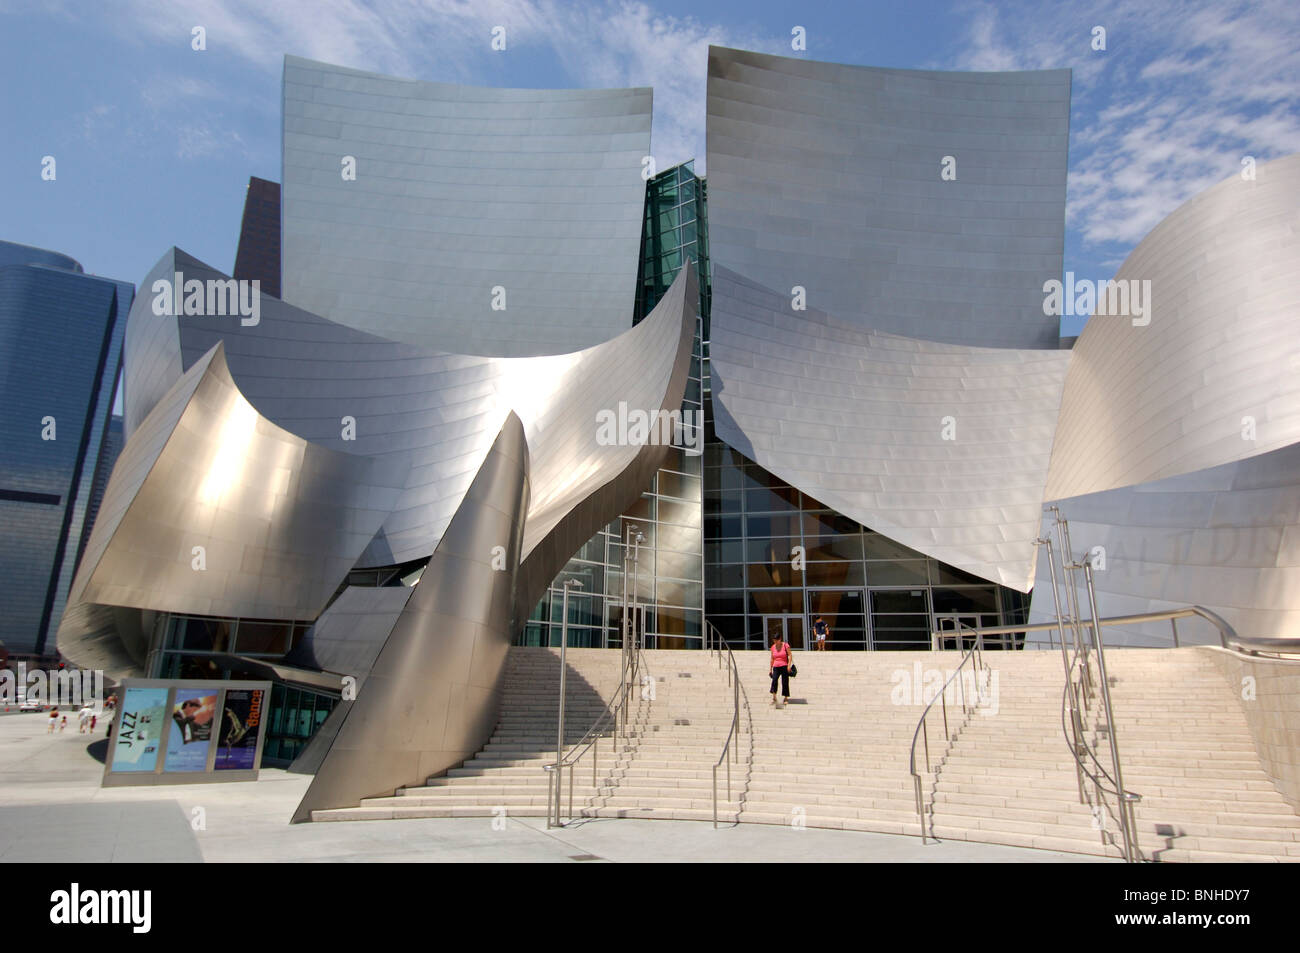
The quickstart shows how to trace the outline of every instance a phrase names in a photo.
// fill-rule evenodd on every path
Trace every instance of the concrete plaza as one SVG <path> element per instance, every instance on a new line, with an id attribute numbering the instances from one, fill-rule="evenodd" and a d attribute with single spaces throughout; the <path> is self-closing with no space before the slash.
<path id="1" fill-rule="evenodd" d="M 277 769 L 262 769 L 260 781 L 104 789 L 100 785 L 105 738 L 103 720 L 94 736 L 79 734 L 72 718 L 66 731 L 47 734 L 47 717 L 34 713 L 0 717 L 0 863 L 173 862 L 683 862 L 998 862 L 1015 863 L 1106 862 L 1103 858 L 956 841 L 923 846 L 915 837 L 748 824 L 718 830 L 700 822 L 603 819 L 576 821 L 563 829 L 547 830 L 542 818 L 506 818 L 504 825 L 488 817 L 375 821 L 289 825 L 288 820 L 311 778 Z"/>

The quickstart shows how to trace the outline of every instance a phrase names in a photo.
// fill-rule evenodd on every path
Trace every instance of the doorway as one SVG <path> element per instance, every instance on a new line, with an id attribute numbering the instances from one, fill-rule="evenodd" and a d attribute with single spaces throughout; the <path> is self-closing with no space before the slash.
<path id="1" fill-rule="evenodd" d="M 948 613 L 934 612 L 935 629 L 941 631 L 954 630 L 952 634 L 941 635 L 935 638 L 934 649 L 951 649 L 966 650 L 973 644 L 974 636 L 967 635 L 959 638 L 955 630 L 962 626 L 973 629 L 983 627 L 996 627 L 1002 624 L 997 613 Z M 1006 648 L 1006 642 L 1011 636 L 989 636 L 984 641 L 984 648 Z"/>
<path id="2" fill-rule="evenodd" d="M 764 640 L 764 647 L 770 647 L 772 638 L 778 636 L 795 648 L 801 650 L 806 648 L 804 637 L 804 620 L 801 615 L 788 614 L 765 614 L 763 618 Z"/>

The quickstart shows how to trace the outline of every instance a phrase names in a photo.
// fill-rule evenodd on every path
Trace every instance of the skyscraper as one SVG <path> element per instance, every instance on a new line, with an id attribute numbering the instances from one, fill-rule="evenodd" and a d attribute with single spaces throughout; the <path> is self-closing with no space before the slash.
<path id="1" fill-rule="evenodd" d="M 58 627 L 88 524 L 88 510 L 107 441 L 115 388 L 119 374 L 126 317 L 134 298 L 133 284 L 87 275 L 76 261 L 57 253 L 0 241 L 0 397 L 6 409 L 0 429 L 0 576 L 4 577 L 6 611 L 0 615 L 0 638 L 14 655 L 53 653 L 53 633 Z"/>

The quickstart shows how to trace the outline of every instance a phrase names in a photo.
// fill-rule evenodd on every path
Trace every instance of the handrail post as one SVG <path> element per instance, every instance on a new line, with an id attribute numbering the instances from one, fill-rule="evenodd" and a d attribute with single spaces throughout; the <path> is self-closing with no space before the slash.
<path id="1" fill-rule="evenodd" d="M 717 814 L 717 766 L 715 762 L 712 768 L 712 788 L 713 810 L 713 824 L 715 830 L 718 825 Z"/>
<path id="2" fill-rule="evenodd" d="M 1172 629 L 1174 649 L 1179 647 L 1179 637 L 1176 617 L 1171 617 L 1170 620 Z"/>
<path id="3" fill-rule="evenodd" d="M 1130 811 L 1126 809 L 1129 801 L 1129 794 L 1125 789 L 1122 777 L 1121 760 L 1118 749 L 1109 682 L 1105 666 L 1104 647 L 1101 636 L 1091 562 L 1084 560 L 1083 565 L 1084 577 L 1087 588 L 1091 614 L 1093 639 L 1101 684 L 1101 689 L 1109 739 L 1124 845 L 1126 862 L 1136 862 L 1140 858 L 1136 842 L 1136 831 L 1131 829 Z"/>
<path id="4" fill-rule="evenodd" d="M 547 820 L 547 829 L 553 828 L 553 803 L 554 781 L 554 770 L 548 767 L 548 793 L 547 812 L 546 816 Z"/>
<path id="5" fill-rule="evenodd" d="M 1077 586 L 1073 574 L 1077 570 L 1070 539 L 1068 522 L 1062 516 L 1059 520 L 1063 546 L 1062 559 L 1064 568 L 1069 578 L 1068 591 L 1071 601 L 1076 641 L 1083 658 L 1084 673 L 1089 688 L 1095 687 L 1095 680 L 1092 673 L 1090 654 L 1083 633 L 1083 624 Z M 1084 558 L 1081 562 L 1090 566 L 1091 561 Z M 1066 565 L 1065 560 L 1068 555 L 1070 562 Z"/>
<path id="6" fill-rule="evenodd" d="M 926 828 L 924 821 L 922 787 L 919 775 L 913 775 L 916 804 L 922 839 L 924 845 L 928 843 Z"/>
<path id="7" fill-rule="evenodd" d="M 729 802 L 731 799 L 731 759 L 727 758 L 724 758 L 727 766 L 726 772 L 727 796 Z"/>
<path id="8" fill-rule="evenodd" d="M 1046 548 L 1058 630 L 1061 640 L 1061 652 L 1066 686 L 1065 697 L 1069 706 L 1073 737 L 1073 749 L 1075 754 L 1076 778 L 1081 803 L 1085 803 L 1084 780 L 1082 768 L 1077 759 L 1079 748 L 1078 713 L 1079 702 L 1072 674 L 1069 653 L 1067 647 L 1056 570 L 1056 560 L 1050 537 L 1045 536 L 1036 541 Z"/>

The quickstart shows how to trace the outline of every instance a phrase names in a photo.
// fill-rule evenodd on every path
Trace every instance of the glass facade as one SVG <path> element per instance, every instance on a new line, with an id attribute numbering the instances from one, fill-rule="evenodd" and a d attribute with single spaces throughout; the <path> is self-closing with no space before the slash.
<path id="1" fill-rule="evenodd" d="M 97 473 L 105 473 L 105 455 L 113 455 L 109 432 L 126 319 L 134 294 L 134 285 L 83 274 L 79 265 L 65 256 L 0 241 L 0 399 L 6 409 L 0 431 L 0 572 L 5 580 L 5 611 L 0 616 L 0 638 L 14 656 L 52 655 L 57 631 L 79 556 L 92 524 Z"/>
<path id="2" fill-rule="evenodd" d="M 930 648 L 930 631 L 939 619 L 955 617 L 972 626 L 1027 622 L 1028 597 L 966 573 L 910 549 L 834 511 L 787 484 L 720 442 L 711 439 L 705 449 L 704 492 L 706 615 L 733 647 L 765 648 L 772 634 L 780 634 L 799 649 L 813 645 L 807 629 L 818 614 L 829 624 L 828 650 L 910 650 Z"/>
<path id="3" fill-rule="evenodd" d="M 311 626 L 311 622 L 297 621 L 220 618 L 198 616 L 163 614 L 156 621 L 157 640 L 148 678 L 255 678 L 259 676 L 232 674 L 228 656 L 236 655 L 273 660 L 280 660 L 296 645 Z"/>
<path id="4" fill-rule="evenodd" d="M 555 579 L 527 622 L 521 644 L 559 646 L 563 614 L 563 581 L 579 578 L 584 588 L 569 590 L 569 645 L 586 647 L 619 646 L 623 619 L 624 545 L 632 525 L 645 537 L 627 555 L 626 565 L 636 561 L 629 581 L 640 616 L 636 623 L 649 647 L 684 648 L 703 646 L 703 594 L 702 455 L 673 447 L 670 458 L 636 505 L 586 543 Z M 634 324 L 653 309 L 688 260 L 695 261 L 699 281 L 701 323 L 708 310 L 707 242 L 704 181 L 695 176 L 691 162 L 662 172 L 647 183 L 638 296 Z M 702 325 L 697 327 L 690 370 L 682 405 L 683 420 L 702 421 Z M 702 448 L 703 432 L 695 433 L 695 447 Z"/>
<path id="5" fill-rule="evenodd" d="M 266 739 L 263 751 L 263 763 L 288 764 L 301 753 L 307 743 L 339 702 L 339 697 L 297 687 L 277 683 L 272 686 L 271 701 Z"/>

